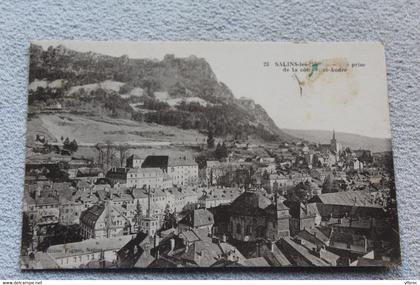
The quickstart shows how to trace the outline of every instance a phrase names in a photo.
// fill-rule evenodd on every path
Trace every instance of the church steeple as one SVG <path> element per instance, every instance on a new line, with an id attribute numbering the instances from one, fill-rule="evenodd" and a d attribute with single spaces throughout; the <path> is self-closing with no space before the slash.
<path id="1" fill-rule="evenodd" d="M 331 151 L 335 152 L 337 155 L 340 151 L 341 147 L 339 143 L 337 142 L 335 133 L 335 129 L 333 129 L 333 133 L 332 138 L 330 141 L 330 147 Z"/>

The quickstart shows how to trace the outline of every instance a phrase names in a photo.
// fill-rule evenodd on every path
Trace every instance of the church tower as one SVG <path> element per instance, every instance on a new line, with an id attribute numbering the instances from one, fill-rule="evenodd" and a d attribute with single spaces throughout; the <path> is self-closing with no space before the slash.
<path id="1" fill-rule="evenodd" d="M 335 134 L 335 130 L 333 130 L 333 135 L 331 140 L 330 141 L 330 147 L 331 151 L 335 152 L 338 155 L 340 151 L 340 144 L 337 142 Z"/>

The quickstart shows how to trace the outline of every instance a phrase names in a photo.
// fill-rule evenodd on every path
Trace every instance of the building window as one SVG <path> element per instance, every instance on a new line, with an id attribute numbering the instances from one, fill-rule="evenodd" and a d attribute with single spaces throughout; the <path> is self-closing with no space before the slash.
<path id="1" fill-rule="evenodd" d="M 237 226 L 236 231 L 237 234 L 241 234 L 241 229 L 242 231 L 241 226 L 238 222 Z"/>
<path id="2" fill-rule="evenodd" d="M 246 228 L 246 235 L 251 235 L 252 231 L 251 227 L 249 224 Z"/>

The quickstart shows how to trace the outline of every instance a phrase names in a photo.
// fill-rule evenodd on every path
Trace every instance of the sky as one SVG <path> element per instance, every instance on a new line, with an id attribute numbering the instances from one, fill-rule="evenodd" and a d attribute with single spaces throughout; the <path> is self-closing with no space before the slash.
<path id="1" fill-rule="evenodd" d="M 150 58 L 161 59 L 167 54 L 173 54 L 177 57 L 187 57 L 191 55 L 205 58 L 209 63 L 218 80 L 225 83 L 237 98 L 244 97 L 250 98 L 262 106 L 280 128 L 297 129 L 333 130 L 373 137 L 391 138 L 385 64 L 383 46 L 378 43 L 305 43 L 300 44 L 267 42 L 262 43 L 232 42 L 176 42 L 88 41 L 33 41 L 44 48 L 61 44 L 68 48 L 84 52 L 88 51 L 115 56 L 126 55 L 131 58 Z M 283 65 L 291 61 L 306 64 L 311 62 L 308 70 L 301 70 L 305 65 L 295 70 L 285 70 Z M 335 72 L 331 72 L 331 68 L 335 68 Z"/>

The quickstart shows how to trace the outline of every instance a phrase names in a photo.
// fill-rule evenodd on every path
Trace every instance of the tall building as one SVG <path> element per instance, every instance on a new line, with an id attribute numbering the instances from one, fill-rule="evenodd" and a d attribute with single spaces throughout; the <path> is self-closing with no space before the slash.
<path id="1" fill-rule="evenodd" d="M 341 149 L 341 145 L 337 142 L 335 134 L 335 130 L 333 130 L 333 135 L 331 140 L 330 141 L 330 150 L 336 154 L 338 155 L 340 153 Z"/>

